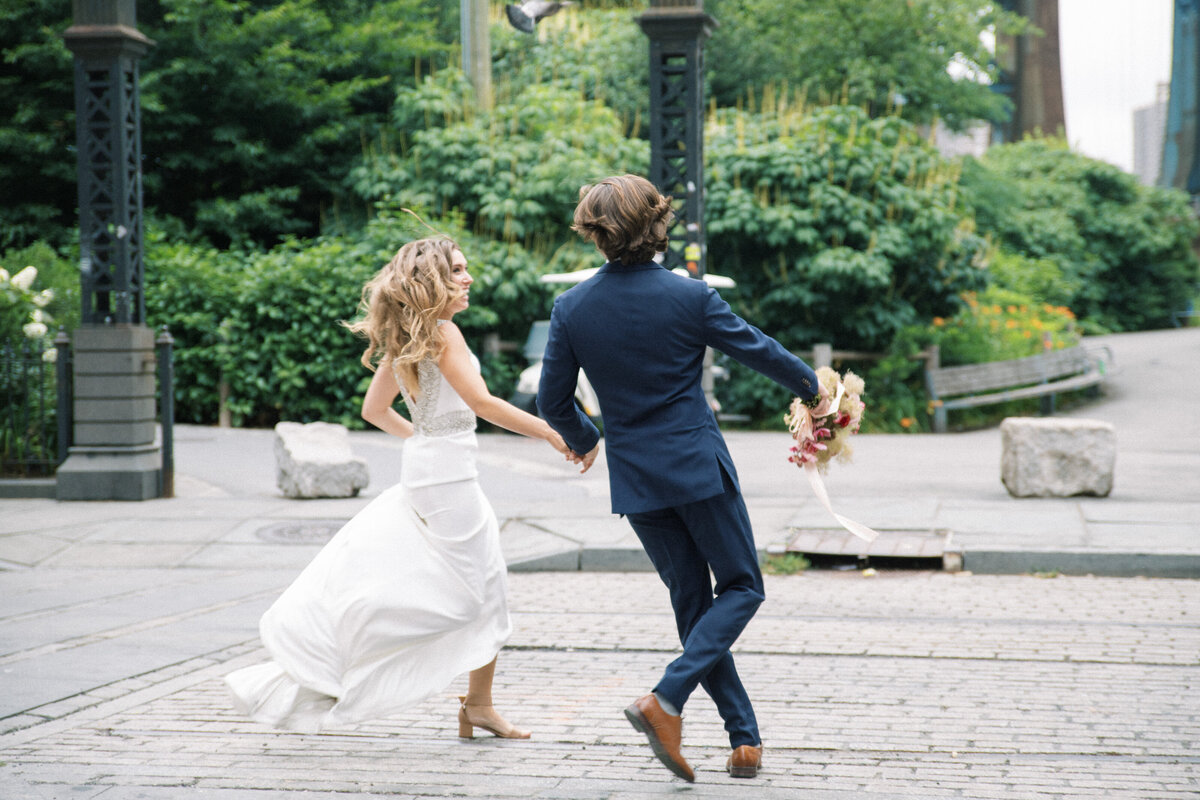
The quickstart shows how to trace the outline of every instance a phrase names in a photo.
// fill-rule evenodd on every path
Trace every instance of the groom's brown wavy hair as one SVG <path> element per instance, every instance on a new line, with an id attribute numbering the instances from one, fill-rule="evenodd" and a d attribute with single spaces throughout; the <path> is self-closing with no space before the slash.
<path id="1" fill-rule="evenodd" d="M 608 260 L 629 264 L 650 262 L 656 253 L 665 251 L 668 243 L 667 229 L 674 217 L 670 197 L 665 197 L 645 178 L 630 174 L 605 179 L 596 184 L 582 186 L 571 227 L 585 240 L 595 243 Z"/>

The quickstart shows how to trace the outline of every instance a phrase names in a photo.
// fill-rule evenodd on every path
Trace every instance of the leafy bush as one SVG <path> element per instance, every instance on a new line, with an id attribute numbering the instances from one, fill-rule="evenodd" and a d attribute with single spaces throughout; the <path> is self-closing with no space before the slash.
<path id="1" fill-rule="evenodd" d="M 979 363 L 1020 358 L 1051 349 L 1061 349 L 1079 344 L 1080 338 L 1073 313 L 1064 306 L 1038 305 L 1030 303 L 1027 297 L 1003 288 L 993 287 L 978 295 L 966 295 L 966 307 L 951 319 L 933 318 L 929 343 L 939 345 L 942 366 Z"/>
<path id="2" fill-rule="evenodd" d="M 648 43 L 630 8 L 583 8 L 576 6 L 568 11 L 540 20 L 534 37 L 517 31 L 507 24 L 494 26 L 491 31 L 494 76 L 501 104 L 506 104 L 526 87 L 535 84 L 562 88 L 591 101 L 601 102 L 615 113 L 627 134 L 635 137 L 644 134 L 649 115 L 648 66 Z"/>
<path id="3" fill-rule="evenodd" d="M 644 142 L 626 140 L 621 122 L 610 109 L 582 97 L 579 92 L 550 85 L 531 84 L 516 91 L 509 102 L 499 103 L 491 113 L 475 109 L 470 88 L 460 71 L 447 69 L 425 79 L 418 87 L 401 90 L 395 106 L 394 125 L 398 135 L 398 151 L 388 144 L 367 156 L 351 174 L 352 187 L 366 202 L 419 205 L 444 216 L 456 210 L 465 215 L 465 227 L 475 233 L 548 251 L 574 238 L 569 226 L 579 186 L 614 173 L 645 170 L 649 152 Z"/>
<path id="4" fill-rule="evenodd" d="M 928 429 L 929 418 L 928 397 L 924 386 L 922 353 L 933 344 L 939 347 L 941 366 L 947 366 L 1013 359 L 1036 354 L 1048 349 L 1060 349 L 1078 344 L 1081 339 L 1072 313 L 1067 307 L 1034 302 L 1029 297 L 1001 287 L 990 287 L 982 293 L 967 293 L 964 307 L 951 318 L 935 317 L 930 323 L 910 326 L 898 332 L 885 357 L 867 373 L 867 381 L 871 406 L 864 420 L 864 428 L 873 431 L 912 431 Z M 1010 414 L 1018 406 L 1005 405 L 970 412 L 976 421 L 986 421 Z"/>
<path id="5" fill-rule="evenodd" d="M 1190 246 L 1200 228 L 1183 192 L 1139 185 L 1135 177 L 1111 165 L 1074 153 L 1061 140 L 1030 140 L 991 148 L 979 162 L 968 161 L 963 178 L 965 196 L 977 219 L 979 230 L 995 237 L 1006 251 L 1042 265 L 1053 264 L 1057 273 L 1045 286 L 1030 285 L 1031 267 L 1000 260 L 996 269 L 1008 286 L 1041 295 L 1048 302 L 1070 306 L 1086 330 L 1137 330 L 1171 326 L 1173 313 L 1182 309 L 1195 297 L 1200 265 Z"/>
<path id="6" fill-rule="evenodd" d="M 870 119 L 861 109 L 838 106 L 811 111 L 779 109 L 773 114 L 754 115 L 730 110 L 720 111 L 708 126 L 707 177 L 708 269 L 735 277 L 739 287 L 728 296 L 740 313 L 793 350 L 807 350 L 815 342 L 830 342 L 840 349 L 883 351 L 900 329 L 939 316 L 952 316 L 962 303 L 962 293 L 984 287 L 987 273 L 980 267 L 985 244 L 956 208 L 957 169 L 919 138 L 914 127 L 896 118 Z M 734 369 L 730 382 L 720 388 L 725 411 L 775 420 L 787 406 L 786 391 L 747 371 Z"/>
<path id="7" fill-rule="evenodd" d="M 1055 306 L 1068 306 L 1081 289 L 1078 279 L 1068 279 L 1054 258 L 1034 258 L 1017 253 L 1011 253 L 1000 247 L 994 250 L 988 261 L 988 272 L 993 285 L 1011 290 L 1030 301 Z"/>
<path id="8" fill-rule="evenodd" d="M 364 284 L 406 242 L 429 234 L 409 218 L 385 212 L 357 235 L 288 241 L 265 253 L 215 250 L 207 247 L 169 242 L 159 234 L 148 235 L 148 323 L 168 326 L 176 340 L 175 389 L 177 420 L 205 424 L 217 420 L 222 379 L 228 385 L 227 405 L 234 425 L 269 426 L 282 419 L 301 421 L 327 420 L 362 428 L 358 410 L 371 374 L 358 363 L 364 345 L 339 323 L 354 318 Z M 537 282 L 539 257 L 514 244 L 503 244 L 466 233 L 453 218 L 429 222 L 455 239 L 463 249 L 475 278 L 471 308 L 456 318 L 480 358 L 491 390 L 500 397 L 510 392 L 520 365 L 514 355 L 484 351 L 484 335 L 495 332 L 505 338 L 523 340 L 531 320 L 549 314 L 549 292 Z"/>
<path id="9" fill-rule="evenodd" d="M 24 296 L 23 304 L 27 312 L 25 322 L 31 321 L 34 307 L 42 311 L 38 319 L 47 325 L 51 334 L 60 326 L 71 332 L 78 326 L 81 314 L 80 285 L 79 271 L 76 261 L 66 258 L 47 243 L 39 241 L 25 247 L 8 251 L 0 255 L 0 268 L 14 277 L 23 270 L 31 267 L 34 275 Z M 14 288 L 10 283 L 7 289 L 3 288 L 4 281 L 0 279 L 0 297 L 9 297 L 8 301 L 0 298 L 0 318 L 11 320 L 10 315 L 2 310 L 8 302 L 15 302 Z M 12 339 L 15 329 L 8 321 L 0 323 L 0 340 Z"/>
<path id="10" fill-rule="evenodd" d="M 751 95 L 769 85 L 799 87 L 812 99 L 870 108 L 874 117 L 886 113 L 886 109 L 901 107 L 907 120 L 926 123 L 939 119 L 957 128 L 980 119 L 998 122 L 1007 120 L 1012 105 L 989 85 L 999 76 L 996 59 L 981 34 L 1016 34 L 1025 29 L 1026 22 L 997 3 L 983 3 L 976 0 L 907 0 L 898 3 L 869 0 L 708 0 L 704 7 L 720 22 L 705 53 L 717 103 L 730 106 L 749 89 Z M 947 70 L 949 62 L 989 81 L 966 79 Z"/>
<path id="11" fill-rule="evenodd" d="M 44 276 L 53 276 L 57 255 L 44 244 L 4 256 L 0 270 L 0 475 L 38 475 L 52 472 L 56 455 L 56 398 L 53 335 L 54 319 L 48 311 L 55 301 L 54 289 L 44 287 Z M 7 267 L 15 263 L 25 265 L 11 274 Z M 41 270 L 29 261 L 35 261 L 44 266 Z"/>
<path id="12" fill-rule="evenodd" d="M 238 345 L 252 347 L 252 342 L 230 342 L 230 326 L 239 313 L 245 291 L 247 254 L 240 251 L 220 251 L 205 245 L 196 245 L 169 238 L 160 230 L 148 226 L 146 234 L 146 293 L 147 323 L 155 328 L 166 325 L 174 340 L 174 396 L 176 421 L 200 424 L 216 422 L 220 402 L 222 381 L 232 381 L 232 349 Z"/>

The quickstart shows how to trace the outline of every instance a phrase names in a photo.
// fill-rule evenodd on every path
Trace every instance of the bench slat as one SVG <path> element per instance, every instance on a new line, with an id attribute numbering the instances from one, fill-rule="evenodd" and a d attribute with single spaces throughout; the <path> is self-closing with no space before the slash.
<path id="1" fill-rule="evenodd" d="M 1027 398 L 1051 396 L 1057 393 L 1097 385 L 1104 381 L 1111 369 L 1112 355 L 1106 346 L 1087 348 L 1081 345 L 1063 350 L 1051 351 L 1013 360 L 931 369 L 925 371 L 926 386 L 931 398 L 934 430 L 940 433 L 947 429 L 947 410 L 980 406 Z"/>
<path id="2" fill-rule="evenodd" d="M 942 404 L 945 409 L 967 408 L 1014 400 L 1036 397 L 1063 391 L 1068 391 L 1098 384 L 1106 377 L 1097 371 L 1084 374 L 1062 380 L 991 393 L 944 400 Z"/>
<path id="3" fill-rule="evenodd" d="M 1093 370 L 1093 360 L 1084 348 L 1078 347 L 1049 352 L 1012 360 L 941 368 L 930 372 L 933 392 L 940 398 L 950 397 L 962 394 L 976 394 L 996 389 L 1006 389 L 1050 381 Z"/>

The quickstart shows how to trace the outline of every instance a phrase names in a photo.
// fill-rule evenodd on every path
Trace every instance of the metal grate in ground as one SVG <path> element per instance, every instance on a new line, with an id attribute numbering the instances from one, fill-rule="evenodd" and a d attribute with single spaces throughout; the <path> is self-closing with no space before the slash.
<path id="1" fill-rule="evenodd" d="M 925 530 L 879 530 L 879 537 L 870 544 L 841 528 L 792 528 L 787 543 L 768 548 L 768 555 L 781 555 L 785 553 L 799 553 L 815 563 L 844 563 L 853 559 L 860 566 L 867 566 L 872 563 L 899 566 L 927 567 L 939 562 L 941 569 L 953 572 L 962 570 L 962 551 L 953 546 L 951 532 L 945 529 Z"/>

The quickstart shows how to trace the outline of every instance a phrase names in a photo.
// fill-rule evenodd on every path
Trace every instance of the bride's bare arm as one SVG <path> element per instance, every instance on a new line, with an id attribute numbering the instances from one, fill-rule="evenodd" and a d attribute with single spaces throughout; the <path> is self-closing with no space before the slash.
<path id="1" fill-rule="evenodd" d="M 482 377 L 471 363 L 469 350 L 460 330 L 452 322 L 442 325 L 442 333 L 446 340 L 446 346 L 439 360 L 439 368 L 455 391 L 479 417 L 513 432 L 534 438 L 546 440 L 559 452 L 569 456 L 573 455 L 559 434 L 553 430 L 545 420 L 525 412 L 505 401 L 492 395 Z"/>
<path id="2" fill-rule="evenodd" d="M 363 400 L 361 415 L 363 419 L 390 434 L 406 439 L 412 436 L 414 432 L 413 425 L 395 410 L 393 406 L 395 399 L 401 391 L 389 363 L 383 362 L 376 370 Z"/>

